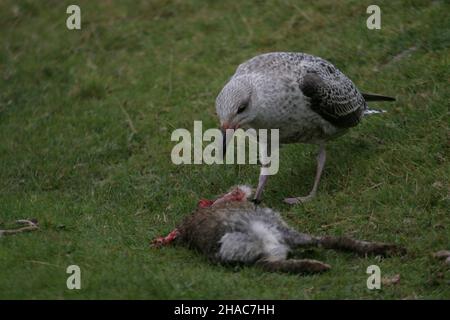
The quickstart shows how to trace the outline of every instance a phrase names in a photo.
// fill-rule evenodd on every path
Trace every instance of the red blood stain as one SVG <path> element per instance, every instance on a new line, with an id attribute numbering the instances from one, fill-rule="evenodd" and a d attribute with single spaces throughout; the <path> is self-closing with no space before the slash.
<path id="1" fill-rule="evenodd" d="M 161 246 L 170 244 L 172 242 L 178 237 L 179 233 L 178 229 L 175 229 L 169 233 L 166 237 L 159 237 L 157 238 L 152 241 L 152 245 L 156 247 L 160 247 Z"/>

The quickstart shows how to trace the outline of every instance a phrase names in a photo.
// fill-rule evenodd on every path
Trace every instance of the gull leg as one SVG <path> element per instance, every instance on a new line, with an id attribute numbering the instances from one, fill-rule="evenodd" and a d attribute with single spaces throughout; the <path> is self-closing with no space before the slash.
<path id="1" fill-rule="evenodd" d="M 253 201 L 255 204 L 259 204 L 261 201 L 264 188 L 267 182 L 268 177 L 267 173 L 267 169 L 270 165 L 270 163 L 267 159 L 267 144 L 262 142 L 263 141 L 259 141 L 259 152 L 261 164 L 261 168 L 260 173 L 258 185 L 255 194 Z"/>
<path id="2" fill-rule="evenodd" d="M 326 153 L 325 146 L 321 145 L 319 149 L 319 152 L 317 158 L 317 166 L 316 175 L 313 187 L 309 195 L 301 197 L 287 198 L 283 201 L 289 204 L 295 204 L 307 202 L 314 198 L 316 194 L 318 186 L 322 173 L 326 160 Z"/>
<path id="3" fill-rule="evenodd" d="M 268 175 L 264 175 L 261 173 L 259 177 L 259 181 L 258 184 L 253 201 L 253 202 L 257 203 L 257 204 L 261 202 L 262 196 L 263 191 L 268 178 Z"/>

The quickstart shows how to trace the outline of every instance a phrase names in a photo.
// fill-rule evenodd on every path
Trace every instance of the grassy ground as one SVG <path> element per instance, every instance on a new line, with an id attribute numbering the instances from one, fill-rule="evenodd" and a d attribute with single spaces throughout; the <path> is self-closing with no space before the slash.
<path id="1" fill-rule="evenodd" d="M 450 33 L 448 25 L 450 8 L 447 1 L 377 1 L 382 10 L 382 30 L 373 31 L 366 29 L 366 8 L 374 1 L 315 1 L 308 4 L 295 1 L 152 1 L 77 1 L 82 11 L 82 31 L 66 30 L 66 7 L 74 1 L 1 1 L 0 12 L 0 228 L 20 218 L 37 218 L 42 228 L 36 232 L 0 238 L 0 298 L 295 298 L 361 298 L 365 299 L 416 298 L 450 298 L 450 270 L 429 256 L 433 252 L 450 247 L 448 128 Z M 363 90 L 397 96 L 397 103 L 381 105 L 390 113 L 372 118 L 329 146 L 329 159 L 316 201 L 292 208 L 282 203 L 283 196 L 307 194 L 312 183 L 315 168 L 313 147 L 294 145 L 282 149 L 280 173 L 271 179 L 265 194 L 265 204 L 279 210 L 296 229 L 319 234 L 345 234 L 361 238 L 398 243 L 409 248 L 408 256 L 383 259 L 320 251 L 309 252 L 307 256 L 326 261 L 334 267 L 326 274 L 303 277 L 259 272 L 256 268 L 228 268 L 209 264 L 203 256 L 182 248 L 149 249 L 149 240 L 170 230 L 193 209 L 199 197 L 211 197 L 238 183 L 256 184 L 259 169 L 255 166 L 174 166 L 170 160 L 172 129 L 193 127 L 193 120 L 202 120 L 205 128 L 217 126 L 214 107 L 215 96 L 239 63 L 259 53 L 272 51 L 302 51 L 330 59 Z M 366 287 L 366 267 L 377 263 L 385 277 L 401 274 L 400 283 L 370 292 Z M 82 268 L 82 290 L 69 291 L 66 287 L 66 266 L 76 264 Z"/>

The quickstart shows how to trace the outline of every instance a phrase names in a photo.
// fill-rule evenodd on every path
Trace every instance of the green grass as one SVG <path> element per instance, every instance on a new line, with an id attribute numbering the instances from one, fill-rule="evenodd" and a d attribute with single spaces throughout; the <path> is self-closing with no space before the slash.
<path id="1" fill-rule="evenodd" d="M 0 228 L 20 218 L 38 218 L 41 228 L 36 232 L 0 238 L 0 298 L 64 299 L 81 298 L 273 298 L 278 299 L 353 298 L 363 299 L 450 298 L 450 270 L 429 254 L 450 247 L 450 187 L 448 109 L 450 99 L 449 82 L 450 49 L 449 4 L 445 1 L 378 1 L 382 11 L 382 30 L 373 31 L 366 29 L 366 9 L 373 1 L 244 1 L 237 2 L 213 1 L 77 1 L 82 11 L 82 31 L 66 30 L 66 7 L 74 1 L 1 1 L 0 5 Z M 265 273 L 253 267 L 231 268 L 209 264 L 203 256 L 183 248 L 150 249 L 149 241 L 156 236 L 167 232 L 192 211 L 199 197 L 211 197 L 238 183 L 257 184 L 258 166 L 174 166 L 170 160 L 170 134 L 176 127 L 192 129 L 194 120 L 202 120 L 205 129 L 217 126 L 214 106 L 215 96 L 240 62 L 258 54 L 273 51 L 301 51 L 328 58 L 363 90 L 397 96 L 397 103 L 379 105 L 390 112 L 371 118 L 329 146 L 327 167 L 316 200 L 303 206 L 290 207 L 282 203 L 282 197 L 308 193 L 315 171 L 314 148 L 294 144 L 282 149 L 280 172 L 270 180 L 265 195 L 265 204 L 278 210 L 296 229 L 317 234 L 345 234 L 360 238 L 398 243 L 410 249 L 407 256 L 382 259 L 315 250 L 307 255 L 330 263 L 334 269 L 322 275 L 300 276 Z M 370 292 L 366 287 L 366 268 L 373 263 L 380 266 L 383 276 L 401 275 L 401 283 Z M 66 288 L 66 266 L 76 264 L 82 268 L 82 289 L 71 291 Z"/>

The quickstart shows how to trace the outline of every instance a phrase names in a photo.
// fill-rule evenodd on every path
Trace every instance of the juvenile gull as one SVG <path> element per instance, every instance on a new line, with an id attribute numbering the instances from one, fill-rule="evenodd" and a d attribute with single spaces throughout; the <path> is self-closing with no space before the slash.
<path id="1" fill-rule="evenodd" d="M 242 128 L 267 129 L 279 129 L 280 143 L 302 143 L 315 144 L 319 146 L 316 175 L 312 190 L 306 197 L 285 198 L 285 202 L 293 204 L 310 200 L 315 196 L 326 159 L 325 145 L 327 141 L 346 133 L 348 129 L 357 125 L 365 115 L 384 112 L 380 110 L 373 110 L 368 108 L 366 101 L 395 101 L 394 98 L 373 94 L 361 93 L 350 79 L 329 62 L 321 58 L 304 53 L 277 52 L 259 55 L 241 64 L 216 99 L 216 108 L 222 130 Z M 268 177 L 261 171 L 254 201 L 259 202 Z"/>

